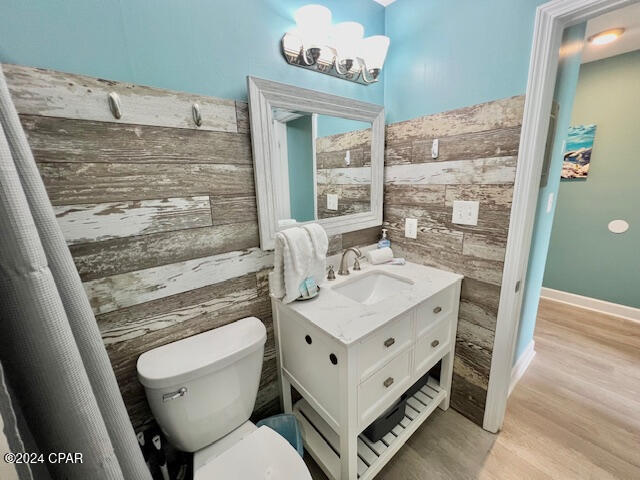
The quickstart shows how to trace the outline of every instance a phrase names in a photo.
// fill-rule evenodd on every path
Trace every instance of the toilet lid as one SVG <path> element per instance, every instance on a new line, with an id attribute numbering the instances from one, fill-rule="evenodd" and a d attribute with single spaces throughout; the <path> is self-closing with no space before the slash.
<path id="1" fill-rule="evenodd" d="M 197 469 L 194 473 L 194 480 L 240 479 L 245 480 L 311 480 L 311 476 L 304 462 L 297 452 L 283 437 L 267 426 L 262 426 L 208 463 Z"/>

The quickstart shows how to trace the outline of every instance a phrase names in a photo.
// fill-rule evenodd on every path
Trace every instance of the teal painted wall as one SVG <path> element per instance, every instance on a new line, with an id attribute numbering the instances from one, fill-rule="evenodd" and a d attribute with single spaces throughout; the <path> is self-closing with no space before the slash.
<path id="1" fill-rule="evenodd" d="M 246 100 L 246 76 L 251 75 L 379 104 L 384 101 L 383 80 L 375 85 L 365 86 L 287 65 L 280 52 L 280 40 L 283 34 L 294 25 L 293 12 L 301 6 L 312 2 L 308 0 L 126 0 L 0 0 L 0 61 L 63 71 L 152 86 L 239 100 Z M 321 0 L 322 4 L 331 8 L 335 22 L 353 20 L 363 23 L 366 35 L 384 33 L 384 8 L 370 0 Z"/>
<path id="2" fill-rule="evenodd" d="M 317 136 L 320 138 L 337 134 L 366 129 L 371 127 L 371 123 L 355 120 L 324 115 L 318 115 L 317 120 Z"/>
<path id="3" fill-rule="evenodd" d="M 553 99 L 559 104 L 559 108 L 554 136 L 548 182 L 546 187 L 540 189 L 538 200 L 531 248 L 526 279 L 524 285 L 523 302 L 514 362 L 515 363 L 533 338 L 547 254 L 558 194 L 563 157 L 563 143 L 566 138 L 571 121 L 571 114 L 579 75 L 583 41 L 587 24 L 583 23 L 564 30 L 563 43 Z M 550 212 L 547 212 L 548 197 L 552 192 L 554 196 L 554 201 Z"/>
<path id="4" fill-rule="evenodd" d="M 287 147 L 291 217 L 300 222 L 315 220 L 314 197 L 313 144 L 312 135 L 312 117 L 307 115 L 287 123 Z"/>
<path id="5" fill-rule="evenodd" d="M 385 103 L 388 123 L 395 122 L 525 93 L 536 7 L 547 0 L 493 0 L 489 2 L 474 0 L 439 1 L 435 0 L 399 0 L 386 8 L 386 34 L 392 39 L 385 67 Z"/>
<path id="6" fill-rule="evenodd" d="M 572 125 L 591 124 L 597 125 L 589 175 L 586 180 L 561 181 L 543 286 L 633 307 L 640 308 L 640 191 L 640 50 L 628 53 L 582 65 L 571 121 Z M 612 219 L 624 219 L 630 224 L 629 230 L 623 234 L 612 234 L 606 227 Z"/>

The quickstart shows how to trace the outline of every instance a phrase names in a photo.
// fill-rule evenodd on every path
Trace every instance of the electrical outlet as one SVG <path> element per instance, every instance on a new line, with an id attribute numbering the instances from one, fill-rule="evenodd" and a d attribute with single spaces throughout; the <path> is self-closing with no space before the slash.
<path id="1" fill-rule="evenodd" d="M 330 210 L 338 210 L 338 195 L 336 194 L 327 194 L 327 209 Z"/>
<path id="2" fill-rule="evenodd" d="M 477 225 L 478 221 L 479 205 L 479 201 L 454 201 L 453 206 L 452 223 L 467 225 Z"/>
<path id="3" fill-rule="evenodd" d="M 416 239 L 417 237 L 417 219 L 411 218 L 406 218 L 405 221 L 405 237 L 408 238 Z"/>

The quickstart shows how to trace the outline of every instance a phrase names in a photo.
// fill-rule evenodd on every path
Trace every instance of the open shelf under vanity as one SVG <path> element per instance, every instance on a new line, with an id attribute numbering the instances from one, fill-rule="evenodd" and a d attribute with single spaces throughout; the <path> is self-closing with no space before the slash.
<path id="1" fill-rule="evenodd" d="M 425 385 L 412 396 L 408 398 L 404 418 L 388 433 L 380 441 L 372 442 L 363 434 L 359 435 L 357 441 L 357 475 L 360 480 L 367 480 L 373 478 L 384 466 L 423 422 L 427 419 L 446 397 L 447 391 L 441 388 L 438 381 L 430 377 Z M 293 412 L 296 416 L 300 424 L 306 449 L 330 479 L 340 479 L 339 436 L 331 427 L 311 406 L 303 397 L 294 405 Z"/>

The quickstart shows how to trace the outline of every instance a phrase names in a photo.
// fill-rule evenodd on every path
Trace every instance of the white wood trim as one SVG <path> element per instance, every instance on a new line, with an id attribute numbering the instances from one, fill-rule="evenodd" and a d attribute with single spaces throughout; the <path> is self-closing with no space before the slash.
<path id="1" fill-rule="evenodd" d="M 261 248 L 265 250 L 273 250 L 275 235 L 279 229 L 276 212 L 277 201 L 272 186 L 273 171 L 272 164 L 274 134 L 271 120 L 273 107 L 330 115 L 372 123 L 371 186 L 371 211 L 317 220 L 324 228 L 329 236 L 376 226 L 382 224 L 383 204 L 384 152 L 384 108 L 381 106 L 270 81 L 249 76 L 247 77 L 254 166 Z"/>
<path id="2" fill-rule="evenodd" d="M 313 112 L 312 117 L 312 149 L 313 171 L 314 180 L 313 181 L 313 190 L 314 212 L 314 218 L 318 218 L 318 213 L 317 182 L 317 171 L 318 173 L 317 164 L 317 130 L 318 132 L 317 120 L 318 114 Z"/>
<path id="3" fill-rule="evenodd" d="M 635 0 L 554 0 L 538 7 L 536 14 L 518 160 L 502 284 L 483 426 L 487 431 L 496 432 L 501 428 L 505 413 L 522 303 L 523 282 L 525 278 L 530 249 L 546 139 L 558 65 L 558 56 L 563 30 L 567 27 L 581 22 L 611 10 L 631 4 Z M 516 293 L 515 288 L 520 281 L 520 289 Z"/>
<path id="4" fill-rule="evenodd" d="M 527 346 L 525 350 L 518 359 L 516 363 L 513 367 L 511 373 L 511 379 L 509 387 L 508 395 L 510 396 L 513 390 L 528 368 L 532 361 L 536 353 L 534 348 L 535 346 L 535 342 L 533 339 Z"/>
<path id="5" fill-rule="evenodd" d="M 541 292 L 541 297 L 544 298 L 600 313 L 619 317 L 629 321 L 640 322 L 640 309 L 580 295 L 553 289 L 542 287 Z"/>

